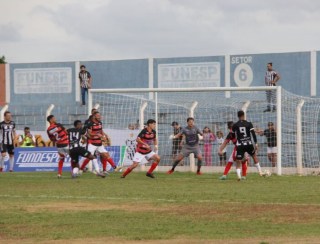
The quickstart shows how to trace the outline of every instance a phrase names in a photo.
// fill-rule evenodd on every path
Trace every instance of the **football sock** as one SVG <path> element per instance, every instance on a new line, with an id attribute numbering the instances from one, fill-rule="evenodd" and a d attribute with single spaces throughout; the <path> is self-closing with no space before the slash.
<path id="1" fill-rule="evenodd" d="M 152 173 L 157 166 L 159 164 L 157 162 L 153 162 L 148 172 L 148 173 Z"/>
<path id="2" fill-rule="evenodd" d="M 103 171 L 106 171 L 107 165 L 107 159 L 106 158 L 102 158 L 101 163 L 102 163 Z"/>
<path id="3" fill-rule="evenodd" d="M 113 167 L 111 168 L 116 168 L 116 164 L 115 163 L 111 157 L 110 156 L 107 160 L 108 163 L 109 161 L 109 164 Z"/>
<path id="4" fill-rule="evenodd" d="M 239 168 L 237 168 L 236 171 L 238 179 L 241 179 L 241 169 Z"/>
<path id="5" fill-rule="evenodd" d="M 174 171 L 176 166 L 178 165 L 181 160 L 175 160 L 172 167 L 172 171 Z"/>
<path id="6" fill-rule="evenodd" d="M 127 169 L 123 174 L 122 176 L 124 177 L 129 174 L 132 170 L 131 168 L 127 168 Z"/>
<path id="7" fill-rule="evenodd" d="M 10 157 L 9 162 L 10 166 L 10 170 L 13 170 L 14 164 L 14 158 L 12 157 Z"/>
<path id="8" fill-rule="evenodd" d="M 100 168 L 98 162 L 98 160 L 97 159 L 93 159 L 92 162 L 94 170 L 98 173 L 100 172 Z"/>
<path id="9" fill-rule="evenodd" d="M 245 178 L 246 177 L 247 169 L 247 162 L 243 162 L 245 163 L 242 163 L 242 174 Z"/>
<path id="10" fill-rule="evenodd" d="M 62 175 L 60 174 L 62 174 L 62 170 L 64 161 L 64 158 L 60 158 L 59 162 L 58 163 L 58 174 Z"/>
<path id="11" fill-rule="evenodd" d="M 232 162 L 228 162 L 225 168 L 223 175 L 227 175 L 229 172 L 233 164 Z"/>
<path id="12" fill-rule="evenodd" d="M 255 164 L 256 168 L 257 168 L 259 173 L 262 173 L 261 168 L 259 162 Z"/>
<path id="13" fill-rule="evenodd" d="M 83 160 L 82 161 L 81 168 L 79 169 L 83 170 L 84 170 L 84 169 L 90 161 L 90 159 L 85 159 Z"/>
<path id="14" fill-rule="evenodd" d="M 198 160 L 197 165 L 197 172 L 200 172 L 201 167 L 202 163 L 202 160 Z"/>

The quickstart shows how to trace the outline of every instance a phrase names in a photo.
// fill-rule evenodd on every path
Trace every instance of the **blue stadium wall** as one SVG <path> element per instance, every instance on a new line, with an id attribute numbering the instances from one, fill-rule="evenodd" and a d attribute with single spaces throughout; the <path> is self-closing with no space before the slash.
<path id="1" fill-rule="evenodd" d="M 185 85 L 191 87 L 208 86 L 264 86 L 264 77 L 267 62 L 273 62 L 274 69 L 280 73 L 281 77 L 279 84 L 285 89 L 298 95 L 310 97 L 320 97 L 320 61 L 317 62 L 316 71 L 317 75 L 314 87 L 316 88 L 312 93 L 311 88 L 311 52 L 294 52 L 292 53 L 252 54 L 221 56 L 171 58 L 162 58 L 127 60 L 103 61 L 63 62 L 47 63 L 32 63 L 10 64 L 10 88 L 9 96 L 11 104 L 33 105 L 38 103 L 49 104 L 72 104 L 79 100 L 79 91 L 76 87 L 78 82 L 77 74 L 80 64 L 84 64 L 93 76 L 93 88 L 138 88 L 174 86 L 180 87 Z M 317 60 L 320 60 L 320 52 L 316 52 Z M 59 89 L 53 87 L 62 85 Z M 226 73 L 226 68 L 231 73 Z"/>

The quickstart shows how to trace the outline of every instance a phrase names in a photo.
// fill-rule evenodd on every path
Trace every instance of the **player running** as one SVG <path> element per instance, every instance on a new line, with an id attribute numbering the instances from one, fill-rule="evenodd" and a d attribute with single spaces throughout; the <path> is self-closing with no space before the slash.
<path id="1" fill-rule="evenodd" d="M 14 138 L 16 137 L 15 124 L 12 120 L 11 112 L 7 111 L 4 114 L 4 119 L 5 120 L 0 123 L 0 137 L 1 151 L 0 168 L 0 172 L 2 172 L 4 167 L 4 161 L 5 161 L 7 157 L 7 152 L 9 155 L 9 172 L 13 172 L 14 162 Z"/>
<path id="2" fill-rule="evenodd" d="M 196 157 L 198 161 L 197 164 L 197 175 L 201 175 L 203 173 L 199 170 L 201 169 L 202 161 L 202 157 L 200 148 L 199 143 L 199 136 L 197 135 L 203 135 L 201 131 L 194 124 L 194 118 L 190 117 L 188 119 L 187 117 L 187 122 L 188 126 L 184 127 L 181 132 L 174 136 L 172 137 L 175 138 L 179 138 L 182 134 L 183 138 L 181 142 L 182 144 L 184 140 L 185 142 L 180 153 L 174 161 L 172 168 L 172 169 L 167 172 L 167 174 L 172 174 L 174 171 L 176 167 L 183 158 L 189 156 L 192 152 L 194 155 L 194 157 Z"/>
<path id="3" fill-rule="evenodd" d="M 72 178 L 76 178 L 78 176 L 79 170 L 79 156 L 81 156 L 90 159 L 96 159 L 96 156 L 92 154 L 83 147 L 81 142 L 82 138 L 86 131 L 85 128 L 84 129 L 80 120 L 75 120 L 74 123 L 74 128 L 71 128 L 67 130 L 68 134 L 69 144 L 69 153 L 71 158 Z M 104 179 L 105 175 L 103 174 L 97 173 L 97 176 L 103 177 Z"/>
<path id="4" fill-rule="evenodd" d="M 133 164 L 122 174 L 121 178 L 125 178 L 131 171 L 139 165 L 139 164 L 145 157 L 148 161 L 153 160 L 153 162 L 149 170 L 146 174 L 146 176 L 151 178 L 155 178 L 154 174 L 152 173 L 154 170 L 158 165 L 160 161 L 160 156 L 153 151 L 152 150 L 151 146 L 154 145 L 154 150 L 157 151 L 158 147 L 158 142 L 156 136 L 155 125 L 156 127 L 156 121 L 150 118 L 147 122 L 147 126 L 140 132 L 137 138 L 137 144 L 136 151 L 133 158 Z"/>
<path id="5" fill-rule="evenodd" d="M 62 174 L 63 164 L 65 159 L 69 153 L 69 149 L 68 144 L 69 144 L 68 135 L 66 129 L 61 124 L 56 122 L 56 117 L 55 119 L 54 115 L 48 115 L 47 120 L 50 124 L 48 128 L 47 129 L 47 133 L 50 140 L 56 144 L 57 149 L 59 156 L 58 169 L 58 173 L 57 178 L 61 178 Z"/>
<path id="6" fill-rule="evenodd" d="M 259 162 L 259 160 L 256 154 L 257 148 L 258 148 L 257 139 L 252 123 L 245 120 L 245 114 L 242 110 L 238 111 L 238 115 L 239 121 L 234 124 L 231 130 L 235 133 L 237 141 L 236 143 L 237 147 L 236 159 L 237 165 L 236 169 L 238 180 L 239 182 L 241 179 L 241 171 L 240 166 L 246 152 L 252 157 L 260 175 L 261 176 L 263 176 Z M 255 145 L 255 147 L 252 143 L 251 134 Z"/>
<path id="7" fill-rule="evenodd" d="M 218 154 L 221 155 L 223 154 L 223 151 L 230 141 L 234 144 L 234 148 L 232 153 L 230 156 L 224 171 L 223 175 L 218 179 L 222 180 L 226 180 L 227 178 L 227 176 L 234 162 L 235 164 L 236 162 L 236 158 L 237 146 L 236 144 L 237 140 L 235 134 L 232 130 L 233 122 L 231 121 L 230 120 L 227 124 L 229 131 L 229 132 L 226 138 L 219 148 L 218 150 Z M 249 158 L 248 154 L 246 152 L 245 157 L 242 161 L 242 180 L 246 180 L 247 167 Z"/>

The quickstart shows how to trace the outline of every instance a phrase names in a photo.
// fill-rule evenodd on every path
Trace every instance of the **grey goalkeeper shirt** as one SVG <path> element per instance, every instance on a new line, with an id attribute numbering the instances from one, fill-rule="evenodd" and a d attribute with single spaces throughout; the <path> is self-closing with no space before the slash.
<path id="1" fill-rule="evenodd" d="M 186 144 L 190 146 L 192 146 L 197 145 L 199 141 L 198 134 L 202 135 L 202 132 L 195 126 L 191 127 L 187 126 L 188 127 L 184 127 L 181 132 L 184 136 L 185 135 L 186 140 Z"/>

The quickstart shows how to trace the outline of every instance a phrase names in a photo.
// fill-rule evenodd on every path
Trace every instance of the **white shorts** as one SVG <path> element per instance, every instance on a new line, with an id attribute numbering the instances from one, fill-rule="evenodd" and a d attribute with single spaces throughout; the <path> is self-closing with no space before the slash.
<path id="1" fill-rule="evenodd" d="M 273 153 L 277 153 L 277 147 L 267 147 L 267 153 L 269 154 Z"/>
<path id="2" fill-rule="evenodd" d="M 152 151 L 150 153 L 146 154 L 142 154 L 138 152 L 135 153 L 133 158 L 133 162 L 141 163 L 143 159 L 146 159 L 147 161 L 151 159 L 149 158 L 152 158 L 156 153 Z"/>
<path id="3" fill-rule="evenodd" d="M 66 156 L 69 154 L 69 147 L 67 146 L 65 147 L 57 147 L 57 150 L 59 154 Z"/>
<path id="4" fill-rule="evenodd" d="M 103 145 L 99 146 L 96 146 L 92 144 L 88 144 L 88 146 L 87 150 L 93 155 L 95 155 L 95 153 L 96 151 L 100 153 L 108 153 L 108 152 Z"/>

